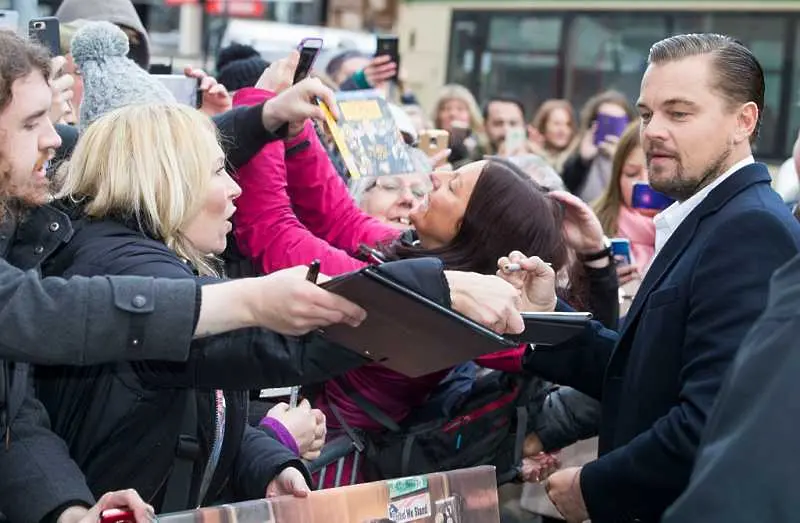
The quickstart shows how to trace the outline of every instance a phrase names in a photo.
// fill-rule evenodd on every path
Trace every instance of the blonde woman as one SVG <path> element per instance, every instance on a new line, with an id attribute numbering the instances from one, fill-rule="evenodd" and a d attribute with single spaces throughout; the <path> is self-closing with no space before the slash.
<path id="1" fill-rule="evenodd" d="M 488 141 L 485 134 L 484 123 L 482 115 L 476 99 L 468 89 L 458 84 L 448 84 L 442 88 L 434 107 L 433 118 L 435 127 L 449 132 L 451 136 L 450 141 L 451 154 L 450 161 L 455 169 L 473 161 L 481 160 L 488 149 Z"/>
<path id="2" fill-rule="evenodd" d="M 561 172 L 576 132 L 576 124 L 573 106 L 568 100 L 551 99 L 544 102 L 537 111 L 529 128 L 530 139 L 536 149 L 536 153 L 547 161 L 557 172 Z"/>
<path id="3" fill-rule="evenodd" d="M 637 116 L 624 95 L 615 91 L 606 91 L 591 98 L 583 107 L 581 111 L 580 126 L 569 149 L 569 155 L 563 166 L 562 175 L 567 189 L 587 202 L 595 201 L 603 192 L 610 181 L 611 163 L 619 136 L 608 135 L 595 139 L 598 117 L 602 115 L 617 118 L 626 118 L 630 122 Z"/>
<path id="4" fill-rule="evenodd" d="M 286 439 L 287 426 L 268 424 L 261 430 L 247 426 L 247 390 L 267 386 L 283 386 L 324 379 L 332 373 L 361 365 L 363 360 L 351 352 L 324 342 L 312 335 L 299 341 L 264 330 L 253 329 L 194 342 L 192 357 L 187 364 L 149 363 L 47 368 L 37 377 L 41 399 L 50 413 L 54 430 L 64 438 L 94 493 L 113 486 L 134 487 L 160 511 L 185 509 L 227 500 L 247 500 L 280 493 L 306 494 L 308 476 L 299 456 L 315 458 L 324 440 L 325 417 L 306 409 L 306 426 L 293 441 Z M 213 255 L 223 252 L 239 188 L 225 170 L 224 158 L 212 122 L 197 110 L 177 105 L 132 105 L 106 114 L 86 129 L 68 165 L 62 170 L 63 186 L 59 195 L 73 217 L 74 237 L 44 268 L 50 275 L 134 275 L 177 279 L 196 278 L 212 284 L 217 270 Z M 176 451 L 187 424 L 196 428 L 188 436 L 200 442 L 191 456 L 193 472 L 190 496 L 177 500 L 167 495 Z M 279 304 L 295 301 L 275 288 L 275 315 L 324 314 L 320 311 L 297 311 Z M 152 305 L 141 296 L 119 297 L 130 307 L 141 311 Z M 305 268 L 275 274 L 278 280 L 303 276 Z"/>

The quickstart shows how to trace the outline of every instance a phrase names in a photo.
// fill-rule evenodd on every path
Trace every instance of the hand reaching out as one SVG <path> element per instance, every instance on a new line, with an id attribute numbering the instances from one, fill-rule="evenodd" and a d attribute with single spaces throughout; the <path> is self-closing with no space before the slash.
<path id="1" fill-rule="evenodd" d="M 310 492 L 310 490 L 305 478 L 299 470 L 293 467 L 286 467 L 268 486 L 265 494 L 265 498 L 269 498 L 287 495 L 293 495 L 294 497 L 303 498 L 307 497 Z"/>
<path id="2" fill-rule="evenodd" d="M 604 249 L 604 235 L 601 223 L 591 208 L 579 198 L 565 191 L 554 191 L 548 194 L 562 205 L 564 210 L 563 231 L 567 243 L 577 254 L 589 254 L 598 252 Z"/>
<path id="3" fill-rule="evenodd" d="M 66 57 L 58 56 L 51 59 L 51 74 L 49 80 L 52 93 L 52 102 L 49 117 L 53 124 L 61 123 L 63 118 L 68 114 L 73 111 L 72 101 L 73 95 L 74 78 L 68 74 L 61 74 L 67 63 Z"/>
<path id="4" fill-rule="evenodd" d="M 524 329 L 524 324 L 519 313 L 520 299 L 520 291 L 499 277 L 458 271 L 444 271 L 450 288 L 452 308 L 500 334 L 520 334 Z"/>
<path id="5" fill-rule="evenodd" d="M 201 69 L 197 69 L 190 66 L 184 67 L 184 75 L 190 78 L 200 79 L 199 88 L 202 97 L 201 101 L 200 110 L 210 117 L 223 113 L 231 109 L 233 104 L 232 98 L 225 87 L 214 78 Z"/>

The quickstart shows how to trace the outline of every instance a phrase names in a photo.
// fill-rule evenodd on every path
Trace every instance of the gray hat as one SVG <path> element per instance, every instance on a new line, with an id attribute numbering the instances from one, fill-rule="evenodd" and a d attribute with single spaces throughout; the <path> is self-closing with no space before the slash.
<path id="1" fill-rule="evenodd" d="M 115 109 L 134 104 L 161 103 L 177 103 L 171 92 L 159 82 L 126 56 L 129 50 L 128 38 L 120 28 L 109 22 L 89 22 L 77 32 L 71 44 L 71 53 L 83 79 L 84 91 L 80 109 L 80 130 L 82 131 L 101 116 Z"/>

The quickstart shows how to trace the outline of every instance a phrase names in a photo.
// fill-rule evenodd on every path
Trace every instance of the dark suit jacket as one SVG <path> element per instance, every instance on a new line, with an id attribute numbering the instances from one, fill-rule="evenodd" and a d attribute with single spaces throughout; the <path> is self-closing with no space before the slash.
<path id="1" fill-rule="evenodd" d="M 797 254 L 800 243 L 800 227 L 769 184 L 770 177 L 765 166 L 758 164 L 745 167 L 723 182 L 684 220 L 655 259 L 640 288 L 619 337 L 595 324 L 574 342 L 550 349 L 538 348 L 526 356 L 526 368 L 556 382 L 572 386 L 602 401 L 599 459 L 582 468 L 581 490 L 593 522 L 656 521 L 687 485 L 702 430 L 726 372 L 744 336 L 766 306 L 769 279 L 774 271 Z"/>
<path id="2" fill-rule="evenodd" d="M 797 495 L 800 478 L 796 455 L 798 436 L 797 421 L 800 417 L 800 353 L 797 349 L 800 335 L 800 255 L 775 273 L 771 285 L 767 309 L 744 340 L 708 421 L 689 486 L 665 516 L 664 523 L 784 521 L 795 521 L 800 511 L 800 499 Z"/>

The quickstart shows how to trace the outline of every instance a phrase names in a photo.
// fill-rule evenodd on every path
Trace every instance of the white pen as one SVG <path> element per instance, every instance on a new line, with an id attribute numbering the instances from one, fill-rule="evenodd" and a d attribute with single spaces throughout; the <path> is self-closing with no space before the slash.
<path id="1" fill-rule="evenodd" d="M 517 272 L 521 270 L 522 270 L 520 264 L 516 263 L 510 263 L 505 265 L 504 264 L 503 268 L 505 272 Z M 552 264 L 550 263 L 545 262 L 548 266 L 552 267 Z"/>

